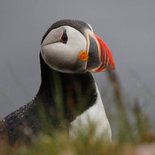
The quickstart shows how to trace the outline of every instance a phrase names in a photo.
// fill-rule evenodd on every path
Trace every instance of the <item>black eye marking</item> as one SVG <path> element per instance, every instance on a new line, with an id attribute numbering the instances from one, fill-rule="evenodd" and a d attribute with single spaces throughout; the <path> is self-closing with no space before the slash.
<path id="1" fill-rule="evenodd" d="M 65 44 L 67 43 L 68 39 L 67 33 L 65 29 L 63 32 L 63 35 L 61 37 L 61 42 Z"/>

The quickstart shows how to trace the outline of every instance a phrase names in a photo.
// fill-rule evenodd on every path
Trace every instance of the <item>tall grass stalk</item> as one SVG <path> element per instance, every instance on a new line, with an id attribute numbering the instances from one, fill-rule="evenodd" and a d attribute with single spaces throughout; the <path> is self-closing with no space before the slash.
<path id="1" fill-rule="evenodd" d="M 136 147 L 142 144 L 146 144 L 155 143 L 155 133 L 148 118 L 143 112 L 139 105 L 138 96 L 135 100 L 132 108 L 130 109 L 127 108 L 125 102 L 121 84 L 117 75 L 113 72 L 108 72 L 107 77 L 110 85 L 112 89 L 111 88 L 110 96 L 113 97 L 113 100 L 117 116 L 112 114 L 111 113 L 111 117 L 115 117 L 116 118 L 111 120 L 112 124 L 115 119 L 115 124 L 117 124 L 116 129 L 115 127 L 116 132 L 116 136 L 111 143 L 105 142 L 102 138 L 94 139 L 93 136 L 94 128 L 90 128 L 89 134 L 79 133 L 76 138 L 70 138 L 65 130 L 52 130 L 52 129 L 48 122 L 48 118 L 46 116 L 42 115 L 44 123 L 44 127 L 47 131 L 35 138 L 32 145 L 28 146 L 24 144 L 18 144 L 11 148 L 6 142 L 0 142 L 0 155 L 121 155 L 126 154 L 124 155 L 132 154 L 134 155 L 134 151 Z M 63 92 L 61 92 L 61 84 L 57 86 L 56 93 L 60 95 L 55 98 L 58 103 L 57 107 L 62 113 L 61 117 L 63 118 L 63 110 L 61 106 L 62 101 L 60 97 L 62 96 Z M 55 77 L 56 80 L 61 80 L 57 77 Z M 132 120 L 130 117 L 132 114 Z M 130 111 L 130 115 L 129 114 Z"/>

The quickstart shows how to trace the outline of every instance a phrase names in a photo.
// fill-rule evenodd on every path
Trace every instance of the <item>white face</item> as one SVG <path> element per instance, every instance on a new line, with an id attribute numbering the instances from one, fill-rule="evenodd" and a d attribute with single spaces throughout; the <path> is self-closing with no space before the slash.
<path id="1" fill-rule="evenodd" d="M 43 58 L 47 65 L 54 69 L 58 71 L 69 73 L 81 72 L 85 72 L 86 70 L 87 64 L 87 60 L 83 60 L 79 59 L 79 56 L 81 52 L 86 52 L 87 50 L 87 43 L 86 39 L 82 33 L 73 28 L 69 26 L 61 26 L 61 27 L 54 29 L 50 32 L 49 33 L 44 40 L 41 46 L 41 54 Z"/>

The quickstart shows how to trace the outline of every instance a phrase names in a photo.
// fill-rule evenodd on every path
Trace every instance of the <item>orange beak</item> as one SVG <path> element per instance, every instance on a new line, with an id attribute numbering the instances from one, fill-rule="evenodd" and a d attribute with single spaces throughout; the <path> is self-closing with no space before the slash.
<path id="1" fill-rule="evenodd" d="M 105 70 L 108 69 L 114 70 L 115 69 L 115 65 L 113 57 L 111 52 L 107 45 L 96 35 L 95 35 L 99 44 L 100 48 L 100 52 L 99 50 L 100 54 L 101 64 L 96 70 L 96 72 L 100 72 Z"/>
<path id="2" fill-rule="evenodd" d="M 87 33 L 88 49 L 87 48 L 88 56 L 87 70 L 93 72 L 102 72 L 108 69 L 113 70 L 115 69 L 115 65 L 113 57 L 109 48 L 108 47 L 96 34 L 92 33 Z"/>

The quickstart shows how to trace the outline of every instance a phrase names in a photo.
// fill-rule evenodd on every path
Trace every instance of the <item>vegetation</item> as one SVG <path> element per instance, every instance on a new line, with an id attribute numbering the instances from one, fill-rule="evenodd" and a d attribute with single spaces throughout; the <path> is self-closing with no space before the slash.
<path id="1" fill-rule="evenodd" d="M 55 131 L 52 135 L 48 132 L 45 136 L 45 134 L 40 135 L 37 139 L 34 139 L 34 143 L 29 146 L 19 143 L 12 147 L 5 142 L 0 143 L 0 155 L 132 155 L 138 155 L 143 154 L 139 152 L 146 150 L 149 155 L 155 154 L 155 131 L 151 125 L 148 117 L 143 112 L 139 105 L 139 100 L 135 98 L 133 105 L 130 109 L 126 107 L 126 105 L 120 82 L 116 74 L 112 72 L 109 72 L 107 77 L 108 77 L 110 93 L 111 101 L 109 102 L 113 102 L 113 107 L 109 107 L 108 111 L 107 113 L 113 128 L 113 141 L 110 143 L 105 142 L 103 139 L 94 139 L 91 137 L 93 134 L 93 130 L 90 130 L 89 135 L 84 135 L 83 133 L 79 133 L 78 137 L 74 139 L 69 138 L 67 133 L 64 131 L 58 132 L 60 131 Z M 46 125 L 47 129 L 49 127 Z"/>

